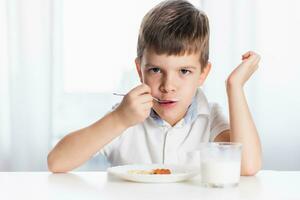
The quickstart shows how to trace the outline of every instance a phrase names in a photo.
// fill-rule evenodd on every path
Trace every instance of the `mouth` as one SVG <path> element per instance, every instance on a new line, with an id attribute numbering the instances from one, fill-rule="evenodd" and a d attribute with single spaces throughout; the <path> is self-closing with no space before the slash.
<path id="1" fill-rule="evenodd" d="M 179 101 L 177 100 L 159 100 L 158 103 L 164 105 L 168 105 L 173 104 Z"/>
<path id="2" fill-rule="evenodd" d="M 157 103 L 164 104 L 168 104 L 175 103 L 179 100 L 159 100 L 159 102 Z"/>

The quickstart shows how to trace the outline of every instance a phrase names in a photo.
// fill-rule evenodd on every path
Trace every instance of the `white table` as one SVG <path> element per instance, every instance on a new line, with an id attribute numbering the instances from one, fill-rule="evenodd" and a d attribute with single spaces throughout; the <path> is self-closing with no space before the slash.
<path id="1" fill-rule="evenodd" d="M 262 171 L 253 177 L 241 177 L 240 185 L 235 188 L 222 189 L 210 188 L 205 188 L 200 185 L 200 179 L 196 179 L 185 182 L 164 184 L 156 184 L 136 183 L 123 181 L 109 175 L 105 172 L 76 172 L 65 174 L 53 174 L 46 172 L 0 172 L 0 199 L 6 200 L 15 199 L 26 199 L 35 200 L 53 199 L 76 200 L 78 199 L 91 200 L 95 199 L 100 200 L 104 199 L 107 200 L 115 199 L 122 200 L 144 199 L 155 200 L 159 199 L 168 200 L 175 200 L 179 199 L 190 200 L 194 199 L 201 200 L 214 199 L 218 200 L 223 199 L 228 199 L 232 200 L 239 199 L 262 199 L 267 200 L 282 199 L 280 200 L 300 199 L 300 171 L 293 172 L 281 171 Z"/>

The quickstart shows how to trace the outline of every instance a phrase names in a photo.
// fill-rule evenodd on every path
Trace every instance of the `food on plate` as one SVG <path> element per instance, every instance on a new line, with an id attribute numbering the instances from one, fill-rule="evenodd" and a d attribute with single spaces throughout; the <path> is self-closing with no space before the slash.
<path id="1" fill-rule="evenodd" d="M 129 170 L 128 173 L 131 174 L 146 174 L 144 175 L 148 174 L 152 174 L 152 170 Z"/>
<path id="2" fill-rule="evenodd" d="M 153 174 L 171 174 L 171 171 L 168 169 L 154 169 L 153 172 Z"/>
<path id="3" fill-rule="evenodd" d="M 165 169 L 161 168 L 163 169 L 159 169 L 145 170 L 129 170 L 128 173 L 133 174 L 139 174 L 152 175 L 167 174 L 171 174 L 171 170 L 169 169 Z"/>

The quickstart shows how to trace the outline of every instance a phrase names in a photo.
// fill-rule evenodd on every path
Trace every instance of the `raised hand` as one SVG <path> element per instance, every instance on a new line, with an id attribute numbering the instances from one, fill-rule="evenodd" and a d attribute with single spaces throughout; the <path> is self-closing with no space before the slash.
<path id="1" fill-rule="evenodd" d="M 244 85 L 251 76 L 256 70 L 258 68 L 258 64 L 260 60 L 260 56 L 256 53 L 252 51 L 248 51 L 248 52 L 242 55 L 242 63 L 236 68 L 233 71 L 229 76 L 227 80 L 227 87 L 228 85 L 233 86 L 239 86 L 243 87 Z"/>
<path id="2" fill-rule="evenodd" d="M 153 104 L 153 98 L 151 95 L 151 90 L 149 86 L 145 84 L 142 84 L 134 88 L 128 93 L 126 94 L 121 103 L 118 107 L 114 112 L 119 116 L 119 118 L 123 124 L 127 127 L 129 127 L 141 122 L 142 122 L 149 116 L 151 108 L 152 108 Z"/>

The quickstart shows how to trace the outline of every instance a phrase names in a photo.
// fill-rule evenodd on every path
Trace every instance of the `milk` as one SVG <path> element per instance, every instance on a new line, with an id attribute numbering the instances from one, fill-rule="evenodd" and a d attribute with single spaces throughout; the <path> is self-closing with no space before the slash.
<path id="1" fill-rule="evenodd" d="M 222 186 L 238 184 L 240 177 L 240 169 L 241 165 L 240 161 L 216 160 L 211 159 L 213 160 L 206 160 L 201 162 L 201 170 L 202 182 L 205 183 L 213 185 Z"/>

